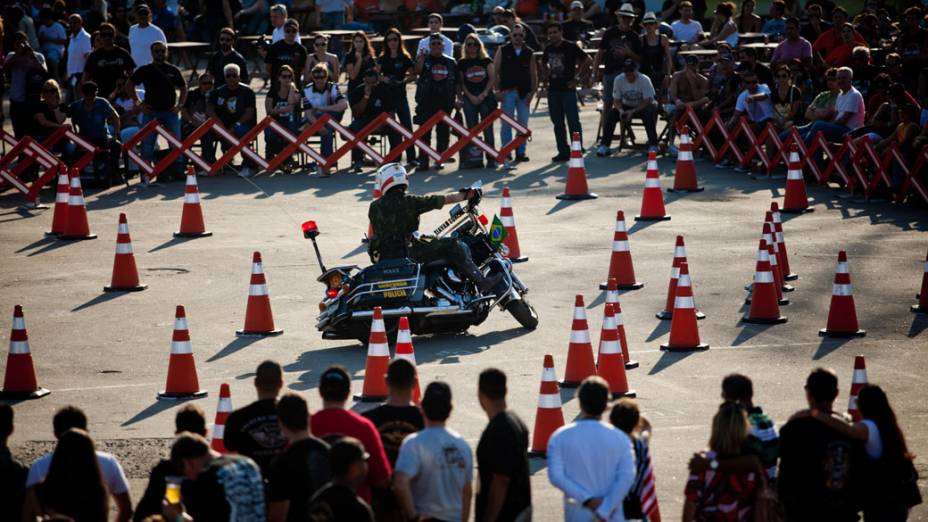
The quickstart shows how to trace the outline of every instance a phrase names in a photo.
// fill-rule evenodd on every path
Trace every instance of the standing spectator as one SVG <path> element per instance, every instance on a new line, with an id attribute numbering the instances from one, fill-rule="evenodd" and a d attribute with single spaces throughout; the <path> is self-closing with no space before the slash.
<path id="1" fill-rule="evenodd" d="M 328 36 L 317 32 L 312 39 L 312 47 L 309 51 L 303 76 L 306 82 L 311 81 L 310 73 L 316 64 L 323 63 L 327 68 L 329 78 L 338 78 L 340 75 L 340 67 L 338 58 L 335 54 L 327 52 L 329 41 Z M 405 49 L 401 44 L 400 49 Z"/>
<path id="2" fill-rule="evenodd" d="M 154 42 L 159 41 L 167 44 L 167 39 L 163 31 L 158 27 L 151 24 L 151 12 L 149 7 L 145 4 L 140 4 L 135 8 L 137 24 L 130 27 L 129 32 L 129 42 L 132 58 L 136 66 L 140 66 L 148 64 L 152 62 L 151 46 Z"/>
<path id="3" fill-rule="evenodd" d="M 330 480 L 329 459 L 329 444 L 309 434 L 309 413 L 307 402 L 299 394 L 289 393 L 282 396 L 277 404 L 277 414 L 281 431 L 287 440 L 288 446 L 271 464 L 268 475 L 268 522 L 303 522 L 307 520 L 307 507 L 309 499 Z"/>
<path id="4" fill-rule="evenodd" d="M 440 34 L 433 34 L 429 37 L 430 45 L 429 54 L 418 54 L 416 62 L 416 70 L 418 77 L 415 98 L 417 104 L 414 123 L 421 125 L 438 110 L 450 114 L 455 101 L 457 90 L 457 63 L 448 55 L 443 54 L 444 44 Z M 446 123 L 439 123 L 436 127 L 436 150 L 444 150 L 448 148 L 450 137 L 450 129 Z M 418 169 L 429 170 L 429 155 L 419 154 Z M 423 142 L 430 144 L 432 131 L 430 130 L 422 136 Z M 443 167 L 439 162 L 435 168 L 439 170 Z"/>
<path id="5" fill-rule="evenodd" d="M 203 11 L 201 19 L 205 27 L 206 36 L 205 41 L 213 42 L 216 38 L 222 28 L 233 27 L 233 13 L 232 6 L 233 0 L 216 0 L 202 3 Z"/>
<path id="6" fill-rule="evenodd" d="M 395 465 L 401 443 L 408 435 L 422 430 L 425 426 L 421 410 L 412 401 L 412 390 L 416 380 L 416 368 L 409 362 L 402 359 L 395 359 L 389 363 L 386 377 L 388 396 L 386 403 L 363 413 L 377 428 L 390 464 Z"/>
<path id="7" fill-rule="evenodd" d="M 649 149 L 654 150 L 657 146 L 657 137 L 656 126 L 657 108 L 655 90 L 649 78 L 638 73 L 635 62 L 628 58 L 623 65 L 623 73 L 616 77 L 614 83 L 612 91 L 613 107 L 608 112 L 603 126 L 601 142 L 597 150 L 597 156 L 603 157 L 611 155 L 610 146 L 616 124 L 620 122 L 628 126 L 633 118 L 639 118 L 643 120 L 648 140 Z"/>
<path id="8" fill-rule="evenodd" d="M 785 3 L 781 0 L 774 0 L 771 4 L 768 14 L 768 19 L 764 24 L 761 32 L 765 33 L 772 40 L 777 41 L 781 39 L 785 31 L 785 12 L 786 8 Z"/>
<path id="9" fill-rule="evenodd" d="M 703 39 L 703 29 L 700 22 L 692 19 L 693 13 L 693 7 L 691 2 L 687 0 L 683 0 L 679 5 L 680 19 L 673 22 L 671 25 L 673 32 L 673 39 L 686 44 L 695 44 Z"/>
<path id="10" fill-rule="evenodd" d="M 68 17 L 69 30 L 70 34 L 68 39 L 66 77 L 66 83 L 69 100 L 76 100 L 79 96 L 79 91 L 78 87 L 88 58 L 93 49 L 91 43 L 90 34 L 84 29 L 82 19 L 79 14 L 73 14 Z"/>
<path id="11" fill-rule="evenodd" d="M 309 520 L 373 522 L 374 516 L 369 504 L 360 496 L 359 491 L 364 486 L 368 473 L 368 461 L 370 457 L 359 439 L 347 436 L 339 438 L 333 443 L 329 452 L 329 464 L 333 480 L 327 484 L 310 499 L 307 510 Z"/>
<path id="12" fill-rule="evenodd" d="M 734 57 L 729 52 L 724 52 L 719 54 L 715 69 L 710 80 L 711 81 L 713 105 L 714 109 L 719 111 L 721 117 L 725 119 L 729 118 L 734 111 L 735 106 L 740 90 L 741 79 L 735 72 L 734 63 Z"/>
<path id="13" fill-rule="evenodd" d="M 715 46 L 724 41 L 733 48 L 737 47 L 739 37 L 738 28 L 733 19 L 735 4 L 732 2 L 723 2 L 717 5 L 713 22 L 710 28 L 710 36 L 700 43 L 701 46 L 710 47 Z"/>
<path id="14" fill-rule="evenodd" d="M 576 88 L 581 81 L 588 81 L 591 59 L 575 42 L 563 40 L 563 31 L 558 23 L 550 23 L 546 25 L 548 44 L 543 53 L 542 62 L 542 76 L 548 80 L 548 94 L 549 114 L 553 124 L 558 153 L 551 160 L 555 162 L 566 162 L 570 156 L 570 145 L 565 124 L 565 118 L 570 132 L 583 134 L 579 118 L 579 112 Z"/>
<path id="15" fill-rule="evenodd" d="M 239 137 L 244 136 L 256 123 L 256 110 L 255 93 L 251 88 L 240 82 L 240 69 L 238 65 L 231 63 L 224 66 L 224 85 L 209 92 L 208 105 L 208 116 L 217 118 L 220 123 Z M 253 163 L 250 159 L 244 158 L 242 167 L 238 174 L 243 177 L 250 177 L 253 173 Z M 224 151 L 230 149 L 231 145 L 223 141 L 222 146 Z"/>
<path id="16" fill-rule="evenodd" d="M 377 64 L 382 75 L 382 80 L 388 87 L 395 106 L 397 117 L 401 125 L 408 129 L 412 129 L 412 119 L 406 91 L 406 84 L 413 80 L 415 73 L 415 64 L 402 42 L 402 34 L 398 29 L 391 27 L 386 32 L 384 38 L 384 45 L 378 59 Z M 407 165 L 415 165 L 416 147 L 412 146 L 406 149 Z"/>
<path id="17" fill-rule="evenodd" d="M 787 520 L 794 521 L 816 521 L 825 520 L 840 522 L 858 520 L 860 478 L 855 470 L 863 463 L 861 448 L 843 433 L 816 419 L 801 415 L 789 420 L 780 430 L 780 464 L 777 485 L 779 499 L 783 504 Z M 838 421 L 848 425 L 848 417 L 833 411 L 833 403 L 838 394 L 838 380 L 833 371 L 818 367 L 811 372 L 806 381 L 805 388 L 806 399 L 810 409 L 818 411 L 822 415 L 834 417 Z"/>
<path id="18" fill-rule="evenodd" d="M 67 109 L 72 123 L 83 137 L 107 153 L 107 161 L 106 167 L 103 171 L 102 181 L 111 181 L 115 179 L 119 171 L 119 161 L 121 153 L 121 145 L 118 139 L 121 131 L 120 117 L 106 98 L 98 96 L 98 86 L 93 82 L 85 82 L 81 87 L 82 99 L 72 102 Z"/>
<path id="19" fill-rule="evenodd" d="M 624 522 L 623 501 L 629 492 L 635 478 L 635 457 L 631 442 L 626 434 L 602 421 L 601 417 L 606 408 L 609 398 L 609 384 L 597 375 L 583 380 L 577 391 L 581 411 L 577 420 L 556 430 L 549 440 L 547 450 L 550 483 L 564 493 L 564 507 L 565 519 L 569 522 L 600 519 L 612 522 Z"/>
<path id="20" fill-rule="evenodd" d="M 820 34 L 818 38 L 813 43 L 813 50 L 817 55 L 817 60 L 822 61 L 826 57 L 837 47 L 842 44 L 842 38 L 840 33 L 843 27 L 848 21 L 848 13 L 844 8 L 839 6 L 834 8 L 832 12 L 832 26 Z M 866 45 L 866 40 L 855 29 L 853 32 L 853 40 L 861 44 Z"/>
<path id="21" fill-rule="evenodd" d="M 186 39 L 177 15 L 169 9 L 165 0 L 154 0 L 151 5 L 152 11 L 152 23 L 163 31 L 170 42 Z"/>
<path id="22" fill-rule="evenodd" d="M 624 61 L 630 58 L 639 64 L 641 60 L 641 40 L 638 33 L 632 27 L 635 16 L 630 4 L 623 4 L 624 10 L 620 9 L 618 13 L 618 25 L 609 28 L 604 32 L 598 48 L 593 60 L 592 69 L 594 77 L 600 78 L 599 66 L 604 65 L 601 77 L 603 88 L 603 103 L 604 111 L 613 106 L 612 89 L 615 78 L 621 73 Z M 568 69 L 567 74 L 573 73 Z"/>
<path id="23" fill-rule="evenodd" d="M 514 10 L 505 8 L 500 19 L 503 25 L 509 29 L 510 36 L 514 27 L 521 27 L 525 34 L 525 44 L 534 49 L 540 49 L 541 47 L 540 43 L 531 27 L 520 20 Z"/>
<path id="24" fill-rule="evenodd" d="M 503 105 L 501 110 L 527 128 L 529 117 L 529 107 L 538 85 L 537 67 L 533 49 L 525 45 L 525 30 L 517 26 L 510 34 L 510 42 L 498 48 L 494 60 L 496 87 L 496 95 Z M 501 125 L 501 145 L 505 146 L 512 141 L 512 127 L 503 121 Z M 528 161 L 525 142 L 516 148 L 515 162 Z M 512 168 L 510 163 L 506 168 Z"/>
<path id="25" fill-rule="evenodd" d="M 10 79 L 9 97 L 10 103 L 10 116 L 15 138 L 20 139 L 28 135 L 32 129 L 32 116 L 31 109 L 39 97 L 34 95 L 49 76 L 45 66 L 45 58 L 29 45 L 27 36 L 23 32 L 18 32 L 13 35 L 12 51 L 7 55 L 3 65 L 3 72 L 9 75 Z"/>
<path id="26" fill-rule="evenodd" d="M 267 73 L 271 79 L 271 91 L 277 87 L 277 79 L 280 69 L 283 65 L 287 65 L 295 72 L 294 85 L 302 85 L 301 75 L 306 65 L 307 52 L 304 46 L 299 41 L 299 23 L 294 19 L 288 19 L 284 25 L 285 38 L 275 43 L 269 48 L 265 61 L 267 65 Z"/>
<path id="27" fill-rule="evenodd" d="M 359 487 L 358 495 L 368 503 L 371 499 L 371 488 L 387 488 L 392 470 L 376 427 L 371 421 L 344 407 L 350 395 L 350 378 L 346 370 L 339 366 L 331 366 L 320 375 L 319 392 L 323 402 L 323 409 L 315 412 L 311 419 L 311 428 L 314 435 L 332 443 L 338 438 L 344 436 L 354 437 L 362 443 L 365 451 L 370 455 L 369 468 L 366 475 L 366 481 Z M 341 474 L 333 468 L 333 475 L 337 477 Z"/>
<path id="28" fill-rule="evenodd" d="M 755 0 L 744 0 L 741 4 L 740 12 L 736 20 L 736 23 L 738 27 L 739 33 L 753 33 L 760 32 L 762 25 L 762 20 L 760 16 L 755 13 L 756 4 Z"/>
<path id="29" fill-rule="evenodd" d="M 818 132 L 822 131 L 826 140 L 834 142 L 842 140 L 844 135 L 862 126 L 865 121 L 865 108 L 863 96 L 852 84 L 853 78 L 853 71 L 847 67 L 838 68 L 836 76 L 837 86 L 841 91 L 837 96 L 835 103 L 834 116 L 830 121 L 818 120 L 798 128 L 800 134 L 808 146 Z"/>
<path id="30" fill-rule="evenodd" d="M 40 44 L 40 51 L 45 56 L 47 67 L 52 78 L 57 80 L 60 76 L 59 62 L 64 58 L 65 46 L 68 43 L 67 34 L 63 25 L 55 20 L 53 11 L 48 8 L 43 8 L 40 13 L 38 19 L 40 24 L 38 28 L 38 37 Z"/>
<path id="31" fill-rule="evenodd" d="M 348 103 L 335 82 L 329 80 L 328 68 L 322 63 L 316 63 L 311 72 L 311 81 L 305 88 L 303 92 L 303 112 L 308 124 L 312 124 L 325 113 L 337 121 L 341 120 L 342 114 L 348 109 Z M 329 127 L 325 126 L 319 130 L 320 148 L 323 158 L 331 155 L 334 149 L 334 137 L 333 132 Z M 328 169 L 323 169 L 322 176 L 328 176 Z M 317 165 L 313 164 L 309 168 L 316 169 Z"/>
<path id="32" fill-rule="evenodd" d="M 225 66 L 231 63 L 238 65 L 240 73 L 240 81 L 248 86 L 250 80 L 246 60 L 234 47 L 236 39 L 235 31 L 228 27 L 220 29 L 218 41 L 219 43 L 219 49 L 211 55 L 207 63 L 206 70 L 209 71 L 214 79 L 219 80 L 223 78 Z"/>
<path id="33" fill-rule="evenodd" d="M 241 8 L 234 15 L 234 19 L 235 27 L 244 34 L 251 35 L 263 35 L 267 32 L 269 8 L 266 0 L 240 0 Z"/>
<path id="34" fill-rule="evenodd" d="M 796 123 L 800 115 L 800 111 L 802 100 L 801 90 L 793 83 L 793 77 L 789 67 L 784 64 L 776 67 L 775 76 L 775 85 L 771 93 L 771 99 L 775 113 L 776 126 L 781 130 L 786 130 Z"/>
<path id="35" fill-rule="evenodd" d="M 128 522 L 132 515 L 132 505 L 127 481 L 120 463 L 113 455 L 100 451 L 95 451 L 98 466 L 98 474 L 102 475 L 103 491 L 108 491 L 115 502 L 117 509 L 116 522 Z M 73 406 L 65 406 L 56 412 L 53 418 L 53 429 L 55 438 L 60 440 L 65 433 L 75 429 L 86 435 L 87 420 L 83 411 Z M 33 494 L 33 501 L 40 497 L 35 487 L 44 482 L 50 473 L 54 453 L 50 453 L 36 459 L 30 467 L 26 481 L 27 498 Z M 55 487 L 66 487 L 81 484 L 82 480 L 67 479 L 68 467 L 59 470 L 58 481 Z M 67 445 L 68 449 L 75 449 L 75 445 L 83 447 L 85 441 L 77 439 L 82 437 L 71 437 Z M 51 494 L 51 488 L 46 493 Z M 88 471 L 82 467 L 83 472 Z"/>
<path id="36" fill-rule="evenodd" d="M 319 21 L 322 29 L 338 29 L 346 23 L 346 13 L 350 12 L 352 3 L 348 0 L 317 0 L 315 8 L 320 12 L 320 17 Z"/>
<path id="37" fill-rule="evenodd" d="M 253 459 L 266 476 L 274 458 L 282 453 L 287 442 L 281 431 L 276 408 L 277 398 L 283 385 L 282 368 L 278 363 L 268 360 L 258 365 L 255 373 L 254 384 L 257 395 L 257 401 L 230 413 L 225 423 L 224 442 L 227 449 Z"/>
<path id="38" fill-rule="evenodd" d="M 782 42 L 778 44 L 771 58 L 771 65 L 775 67 L 779 64 L 787 64 L 795 61 L 799 61 L 806 72 L 811 72 L 812 58 L 812 48 L 811 43 L 800 35 L 799 26 L 799 20 L 794 17 L 788 17 L 785 22 L 785 38 Z"/>
<path id="39" fill-rule="evenodd" d="M 208 120 L 208 98 L 215 85 L 215 78 L 208 70 L 201 73 L 198 79 L 198 87 L 189 91 L 185 104 L 181 112 L 182 122 L 182 134 L 184 139 L 200 126 Z M 208 132 L 200 140 L 202 155 L 205 161 L 210 164 L 215 163 L 216 142 L 212 132 Z"/>
<path id="40" fill-rule="evenodd" d="M 442 42 L 442 54 L 450 57 L 454 57 L 454 42 L 442 33 L 443 21 L 443 17 L 437 13 L 430 13 L 427 18 L 427 23 L 430 35 L 419 40 L 417 47 L 417 56 L 429 54 L 431 49 L 431 37 L 437 34 L 440 38 Z"/>
<path id="41" fill-rule="evenodd" d="M 755 498 L 763 482 L 761 464 L 752 457 L 754 470 L 745 472 L 728 472 L 719 468 L 719 460 L 742 457 L 744 444 L 747 439 L 750 428 L 745 411 L 741 404 L 734 402 L 725 402 L 719 408 L 713 419 L 708 451 L 705 456 L 710 462 L 709 469 L 690 474 L 684 493 L 686 499 L 684 505 L 683 522 L 691 522 L 701 520 L 718 520 L 749 521 L 753 520 Z"/>
<path id="42" fill-rule="evenodd" d="M 166 478 L 170 476 L 181 476 L 184 470 L 176 468 L 170 459 L 161 459 L 150 471 L 147 485 L 142 497 L 136 507 L 133 517 L 133 522 L 142 522 L 150 516 L 162 514 L 162 502 L 165 496 L 166 486 Z M 195 433 L 205 438 L 207 436 L 206 421 L 203 411 L 196 404 L 187 404 L 180 408 L 175 416 L 175 435 L 185 432 Z M 182 484 L 182 493 L 190 484 Z"/>
<path id="43" fill-rule="evenodd" d="M 660 25 L 653 12 L 647 12 L 644 16 L 642 22 L 645 32 L 641 38 L 641 61 L 639 71 L 650 79 L 657 92 L 659 98 L 665 98 L 670 84 L 673 63 L 669 38 L 659 32 Z"/>
<path id="44" fill-rule="evenodd" d="M 271 39 L 271 43 L 273 44 L 285 38 L 285 23 L 288 17 L 287 6 L 283 4 L 276 4 L 270 7 L 270 23 L 272 28 Z"/>
<path id="45" fill-rule="evenodd" d="M 766 475 L 771 484 L 776 479 L 779 450 L 779 440 L 773 420 L 761 408 L 753 403 L 753 383 L 749 377 L 735 373 L 725 377 L 722 382 L 722 398 L 726 401 L 738 402 L 745 409 L 750 426 L 750 434 L 746 443 L 747 450 L 758 458 L 761 464 L 766 471 Z"/>
<path id="46" fill-rule="evenodd" d="M 743 116 L 747 118 L 747 122 L 755 136 L 762 132 L 767 123 L 774 121 L 775 113 L 771 97 L 771 92 L 767 84 L 760 82 L 757 73 L 748 69 L 742 69 L 741 75 L 743 88 L 737 99 L 734 113 L 726 123 L 727 128 L 733 128 Z M 738 137 L 739 146 L 743 148 L 748 145 L 748 139 L 743 132 Z M 752 166 L 735 165 L 735 170 L 739 172 L 748 172 Z M 718 165 L 724 167 L 731 166 L 727 159 Z"/>
<path id="47" fill-rule="evenodd" d="M 822 8 L 818 3 L 806 5 L 806 22 L 801 28 L 800 35 L 808 41 L 813 43 L 817 41 L 818 37 L 831 28 L 831 23 L 822 19 Z"/>
<path id="48" fill-rule="evenodd" d="M 0 405 L 0 519 L 15 521 L 21 520 L 21 512 L 24 500 L 25 485 L 28 468 L 12 457 L 8 444 L 9 438 L 14 431 L 14 412 L 11 406 L 5 403 Z"/>
<path id="49" fill-rule="evenodd" d="M 395 115 L 395 101 L 389 88 L 386 84 L 380 81 L 380 75 L 376 69 L 370 68 L 364 72 L 362 83 L 349 92 L 348 99 L 352 113 L 352 121 L 348 128 L 356 134 L 382 113 L 386 113 L 391 116 Z M 361 171 L 363 167 L 364 152 L 358 147 L 354 147 L 351 152 L 352 168 L 357 171 Z M 401 141 L 400 135 L 390 127 L 385 127 L 381 132 L 385 133 L 392 148 L 398 147 Z"/>
<path id="50" fill-rule="evenodd" d="M 649 442 L 651 434 L 651 426 L 648 420 L 640 414 L 639 405 L 631 398 L 621 398 L 613 407 L 610 413 L 610 423 L 628 436 L 632 443 L 634 451 L 636 468 L 634 481 L 623 503 L 623 509 L 625 517 L 630 520 L 645 519 L 651 516 L 651 512 L 657 508 L 654 480 L 649 448 Z"/>
<path id="51" fill-rule="evenodd" d="M 152 63 L 140 66 L 132 75 L 129 89 L 134 85 L 144 85 L 145 93 L 140 124 L 144 125 L 151 121 L 156 120 L 175 136 L 181 136 L 181 127 L 179 113 L 186 100 L 187 94 L 187 86 L 180 70 L 175 66 L 167 62 L 167 45 L 163 42 L 158 41 L 151 44 Z M 142 157 L 154 165 L 154 151 L 157 135 L 151 132 L 142 142 Z M 184 156 L 179 154 L 175 162 L 178 174 L 183 171 Z"/>
<path id="52" fill-rule="evenodd" d="M 478 400 L 489 421 L 480 438 L 476 451 L 479 474 L 479 485 L 475 505 L 475 521 L 515 520 L 530 520 L 532 511 L 531 504 L 531 489 L 527 454 L 528 448 L 528 429 L 517 415 L 507 408 L 506 398 L 507 390 L 507 376 L 501 370 L 490 368 L 481 372 L 478 382 Z"/>
<path id="53" fill-rule="evenodd" d="M 162 513 L 166 520 L 250 522 L 264 522 L 266 518 L 263 480 L 258 466 L 248 457 L 237 455 L 221 455 L 210 448 L 209 443 L 202 435 L 182 431 L 176 439 L 171 449 L 171 459 L 176 469 L 183 471 L 182 476 L 191 483 L 183 491 L 183 502 L 179 504 L 164 503 Z"/>
<path id="54" fill-rule="evenodd" d="M 472 33 L 465 37 L 463 55 L 458 64 L 465 122 L 468 128 L 473 128 L 496 109 L 496 99 L 492 92 L 495 82 L 495 69 L 492 61 L 488 56 L 483 44 L 477 34 Z M 483 132 L 484 141 L 492 148 L 495 143 L 492 123 Z M 486 168 L 496 168 L 496 159 L 487 153 Z"/>
<path id="55" fill-rule="evenodd" d="M 471 507 L 473 463 L 471 449 L 460 435 L 445 426 L 452 409 L 452 391 L 446 382 L 434 381 L 427 386 L 422 399 L 422 408 L 425 419 L 425 429 L 407 436 L 400 448 L 393 483 L 394 491 L 407 520 L 430 518 L 447 521 L 468 521 Z"/>
<path id="56" fill-rule="evenodd" d="M 589 39 L 589 34 L 594 31 L 595 27 L 591 21 L 584 19 L 584 4 L 579 0 L 573 0 L 569 5 L 568 19 L 562 23 L 565 39 L 572 41 L 585 41 Z"/>
<path id="57" fill-rule="evenodd" d="M 88 57 L 81 81 L 82 84 L 91 81 L 97 84 L 102 92 L 108 95 L 114 90 L 117 77 L 128 77 L 133 72 L 137 65 L 128 51 L 115 45 L 114 40 L 116 32 L 114 25 L 103 23 L 99 29 L 99 40 L 101 47 L 92 51 Z M 150 54 L 150 49 L 146 49 L 146 53 Z"/>
<path id="58" fill-rule="evenodd" d="M 362 31 L 358 31 L 352 36 L 351 45 L 348 53 L 345 57 L 342 67 L 347 77 L 347 88 L 349 94 L 357 87 L 363 83 L 364 76 L 368 70 L 377 70 L 377 65 L 375 59 L 373 48 L 367 35 Z"/>

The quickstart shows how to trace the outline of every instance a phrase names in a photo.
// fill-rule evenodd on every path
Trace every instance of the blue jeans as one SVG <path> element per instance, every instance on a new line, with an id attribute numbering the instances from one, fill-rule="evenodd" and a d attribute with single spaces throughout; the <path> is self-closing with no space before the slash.
<path id="1" fill-rule="evenodd" d="M 554 132 L 559 156 L 568 157 L 570 153 L 570 144 L 565 126 L 565 118 L 571 135 L 575 132 L 580 134 L 582 143 L 582 129 L 580 121 L 576 90 L 554 91 L 549 90 L 548 94 L 549 114 L 554 126 Z"/>
<path id="2" fill-rule="evenodd" d="M 290 142 L 283 137 L 270 127 L 267 127 L 264 132 L 266 158 L 269 160 L 281 152 Z M 290 118 L 282 120 L 274 118 L 293 135 L 298 135 L 297 122 Z"/>
<path id="3" fill-rule="evenodd" d="M 463 104 L 463 110 L 467 127 L 471 129 L 478 125 L 483 119 L 495 110 L 496 106 L 496 100 L 491 91 L 480 105 L 475 105 L 465 97 Z M 483 132 L 484 141 L 493 148 L 495 144 L 493 132 L 493 126 L 491 123 Z M 487 158 L 495 161 L 495 158 L 491 158 L 487 153 Z"/>
<path id="4" fill-rule="evenodd" d="M 181 122 L 178 114 L 171 111 L 153 111 L 142 113 L 140 124 L 143 126 L 153 120 L 157 120 L 171 133 L 180 140 L 181 133 Z M 141 146 L 143 158 L 154 163 L 154 150 L 157 137 L 157 133 L 151 132 L 143 140 Z M 177 157 L 176 163 L 181 166 L 184 162 L 184 155 L 182 154 Z"/>
<path id="5" fill-rule="evenodd" d="M 251 130 L 255 125 L 251 123 L 245 124 L 236 121 L 229 129 L 236 137 L 241 138 Z M 242 153 L 242 166 L 256 167 L 255 163 Z M 227 151 L 232 148 L 232 145 L 224 140 L 220 140 L 221 146 L 223 152 Z"/>
<path id="6" fill-rule="evenodd" d="M 520 98 L 516 89 L 511 89 L 504 92 L 502 107 L 502 111 L 527 128 L 529 117 L 529 107 L 528 103 L 524 98 Z M 501 143 L 503 147 L 512 141 L 512 127 L 504 121 L 501 125 Z M 526 149 L 526 142 L 517 147 L 516 152 L 518 156 L 524 156 Z"/>
<path id="7" fill-rule="evenodd" d="M 840 142 L 851 129 L 846 126 L 830 122 L 820 121 L 816 121 L 810 124 L 796 128 L 805 143 L 808 147 L 818 132 L 822 131 L 826 140 L 833 142 Z M 781 139 L 785 139 L 786 133 L 781 133 Z"/>
<path id="8" fill-rule="evenodd" d="M 615 78 L 621 73 L 612 73 L 608 74 L 604 74 L 602 84 L 602 96 L 603 106 L 607 108 L 613 107 L 613 90 Z M 655 85 L 655 89 L 659 87 L 656 83 Z"/>

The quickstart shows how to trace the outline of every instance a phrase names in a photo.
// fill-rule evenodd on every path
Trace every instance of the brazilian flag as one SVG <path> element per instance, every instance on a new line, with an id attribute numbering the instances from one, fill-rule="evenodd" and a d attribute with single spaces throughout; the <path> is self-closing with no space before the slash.
<path id="1" fill-rule="evenodd" d="M 495 246 L 499 246 L 508 235 L 508 234 L 501 220 L 495 215 L 494 216 L 489 232 L 490 242 Z"/>

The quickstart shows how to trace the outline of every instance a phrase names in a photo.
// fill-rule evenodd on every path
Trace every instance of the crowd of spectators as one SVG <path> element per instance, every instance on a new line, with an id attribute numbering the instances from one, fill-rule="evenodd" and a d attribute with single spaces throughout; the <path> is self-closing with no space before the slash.
<path id="1" fill-rule="evenodd" d="M 419 404 L 412 401 L 417 379 L 415 367 L 405 360 L 393 360 L 387 369 L 388 397 L 385 403 L 359 414 L 346 406 L 351 392 L 350 375 L 340 365 L 327 368 L 319 378 L 321 409 L 311 413 L 305 398 L 296 392 L 283 393 L 283 369 L 274 361 L 261 362 L 255 373 L 256 401 L 229 414 L 224 429 L 225 455 L 210 445 L 204 413 L 196 404 L 185 404 L 175 413 L 175 439 L 168 454 L 151 469 L 148 483 L 134 511 L 122 465 L 112 454 L 96 450 L 83 411 L 70 405 L 57 411 L 53 420 L 56 448 L 27 467 L 14 460 L 6 443 L 13 431 L 13 409 L 0 404 L 0 515 L 5 520 L 35 521 L 37 516 L 55 516 L 54 521 L 99 522 L 108 520 L 112 510 L 118 522 L 207 521 L 266 522 L 434 520 L 455 521 L 480 520 L 529 521 L 533 517 L 528 450 L 530 433 L 518 414 L 507 406 L 507 375 L 494 367 L 480 372 L 476 394 L 488 421 L 474 450 L 451 426 L 454 407 L 451 386 L 438 380 L 426 385 Z M 709 443 L 690 458 L 682 521 L 825 520 L 880 522 L 907 521 L 910 508 L 921 502 L 912 455 L 884 390 L 870 383 L 859 390 L 856 405 L 862 419 L 856 422 L 834 409 L 839 380 L 831 369 L 815 368 L 803 386 L 807 408 L 798 411 L 779 427 L 753 400 L 753 383 L 746 375 L 730 374 L 721 382 L 721 404 L 712 419 Z M 650 443 L 652 426 L 632 398 L 610 402 L 609 384 L 595 375 L 583 381 L 576 392 L 581 414 L 551 435 L 547 447 L 548 480 L 564 494 L 564 520 L 654 520 L 656 503 Z"/>

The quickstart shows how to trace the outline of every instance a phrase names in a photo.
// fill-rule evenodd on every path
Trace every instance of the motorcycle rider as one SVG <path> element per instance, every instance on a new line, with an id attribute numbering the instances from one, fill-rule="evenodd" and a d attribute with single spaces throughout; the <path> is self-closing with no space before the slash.
<path id="1" fill-rule="evenodd" d="M 488 277 L 484 276 L 472 259 L 469 248 L 464 242 L 450 237 L 421 240 L 413 237 L 419 226 L 419 216 L 427 211 L 440 209 L 446 204 L 472 200 L 479 195 L 475 189 L 462 189 L 458 192 L 446 195 L 422 196 L 407 194 L 408 183 L 406 170 L 398 162 L 382 166 L 377 172 L 376 181 L 380 187 L 382 196 L 370 204 L 369 218 L 373 231 L 373 237 L 369 244 L 369 253 L 373 261 L 408 257 L 421 264 L 442 259 L 446 260 L 476 284 L 482 293 L 489 291 L 502 279 L 501 273 Z"/>

